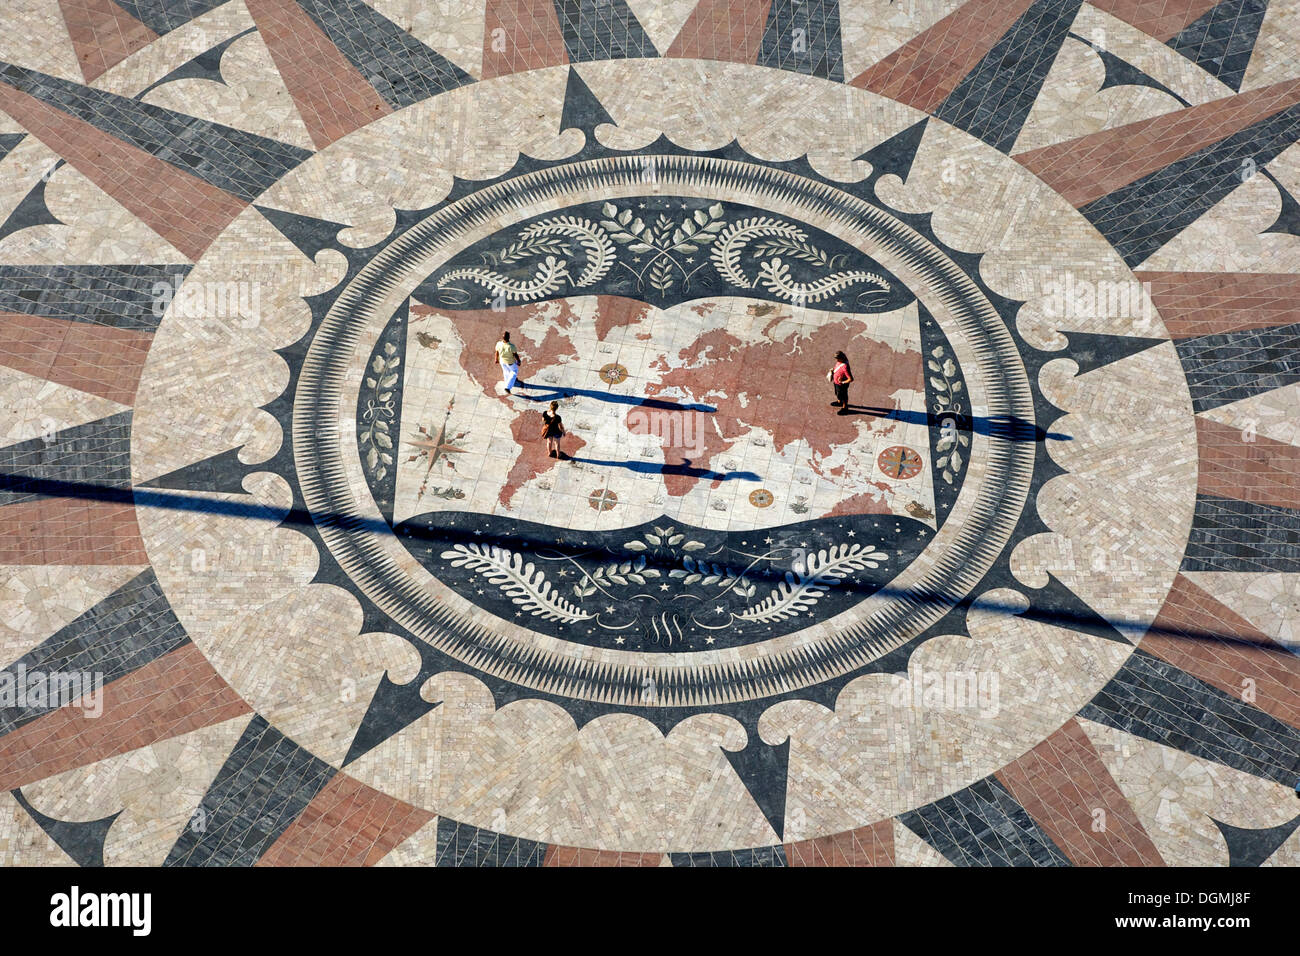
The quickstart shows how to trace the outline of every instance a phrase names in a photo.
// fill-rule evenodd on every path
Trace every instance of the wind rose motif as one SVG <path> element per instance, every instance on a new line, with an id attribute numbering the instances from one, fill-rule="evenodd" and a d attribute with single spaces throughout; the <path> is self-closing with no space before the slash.
<path id="1" fill-rule="evenodd" d="M 462 431 L 453 436 L 449 437 L 448 421 L 456 400 L 453 396 L 448 405 L 443 422 L 436 436 L 424 426 L 417 426 L 418 437 L 406 440 L 404 443 L 418 451 L 406 460 L 412 462 L 422 459 L 427 461 L 425 474 L 417 495 L 417 501 L 422 499 L 428 488 L 429 480 L 435 466 L 442 463 L 451 471 L 455 471 L 455 463 L 449 456 L 464 453 L 466 449 L 459 447 L 453 443 L 467 436 L 468 431 Z M 464 498 L 464 492 L 451 486 L 441 489 L 435 488 L 433 494 L 440 498 Z"/>
<path id="2" fill-rule="evenodd" d="M 441 274 L 435 282 L 445 303 L 457 305 L 469 303 L 472 294 L 463 284 L 470 283 L 507 302 L 537 301 L 561 292 L 566 285 L 572 290 L 591 288 L 617 267 L 634 279 L 637 291 L 666 297 L 678 289 L 688 294 L 702 271 L 711 267 L 704 284 L 711 286 L 714 273 L 733 289 L 761 289 L 780 300 L 800 305 L 820 302 L 857 285 L 862 287 L 856 294 L 858 306 L 868 308 L 884 300 L 892 289 L 889 281 L 875 272 L 843 268 L 848 256 L 827 254 L 796 225 L 770 216 L 751 216 L 731 221 L 723 202 L 674 218 L 662 213 L 645 220 L 630 209 L 606 202 L 600 210 L 600 222 L 574 215 L 554 216 L 526 226 L 504 249 L 483 254 L 484 267 L 456 267 Z M 794 262 L 822 273 L 805 282 L 796 277 Z M 585 265 L 576 275 L 571 264 L 581 260 Z"/>

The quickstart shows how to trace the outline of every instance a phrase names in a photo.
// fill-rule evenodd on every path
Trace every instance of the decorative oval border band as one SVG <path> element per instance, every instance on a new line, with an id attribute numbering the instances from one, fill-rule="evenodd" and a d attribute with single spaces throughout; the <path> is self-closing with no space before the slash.
<path id="1" fill-rule="evenodd" d="M 543 693 L 624 706 L 695 707 L 757 699 L 805 687 L 859 668 L 922 633 L 976 586 L 1009 540 L 1027 500 L 1037 446 L 1000 433 L 997 422 L 1034 422 L 1034 406 L 1025 367 L 1002 318 L 974 281 L 934 244 L 887 212 L 828 184 L 754 163 L 706 156 L 656 155 L 656 188 L 646 189 L 644 157 L 608 157 L 546 168 L 485 187 L 434 212 L 395 238 L 358 271 L 325 316 L 306 354 L 294 399 L 293 452 L 305 503 L 335 559 L 378 607 L 430 645 L 471 667 Z M 547 637 L 504 622 L 488 621 L 413 560 L 393 534 L 373 530 L 380 514 L 368 495 L 355 444 L 339 426 L 344 394 L 361 386 L 357 349 L 367 352 L 397 301 L 463 246 L 516 220 L 587 200 L 664 193 L 737 201 L 802 219 L 865 250 L 908 283 L 962 355 L 971 388 L 972 412 L 995 424 L 988 435 L 973 434 L 968 478 L 949 519 L 925 551 L 886 588 L 835 618 L 795 633 L 742 648 L 675 654 L 600 651 Z M 641 689 L 652 680 L 658 693 L 647 703 Z"/>

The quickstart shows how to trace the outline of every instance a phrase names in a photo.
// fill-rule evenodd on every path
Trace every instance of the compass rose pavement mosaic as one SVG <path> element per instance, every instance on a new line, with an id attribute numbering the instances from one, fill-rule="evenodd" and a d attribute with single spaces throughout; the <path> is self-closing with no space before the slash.
<path id="1" fill-rule="evenodd" d="M 1276 0 L 9 0 L 0 19 L 0 863 L 90 866 L 1288 866 L 1300 860 L 1300 3 Z"/>

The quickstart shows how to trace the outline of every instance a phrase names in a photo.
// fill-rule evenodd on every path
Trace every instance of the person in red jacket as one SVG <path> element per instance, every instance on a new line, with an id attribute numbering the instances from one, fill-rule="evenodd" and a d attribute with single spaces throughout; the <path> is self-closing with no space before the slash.
<path id="1" fill-rule="evenodd" d="M 848 395 L 848 387 L 854 380 L 847 357 L 843 351 L 836 351 L 835 356 L 835 364 L 828 374 L 828 380 L 833 384 L 836 400 L 830 404 L 840 410 L 836 414 L 845 415 L 849 414 Z"/>

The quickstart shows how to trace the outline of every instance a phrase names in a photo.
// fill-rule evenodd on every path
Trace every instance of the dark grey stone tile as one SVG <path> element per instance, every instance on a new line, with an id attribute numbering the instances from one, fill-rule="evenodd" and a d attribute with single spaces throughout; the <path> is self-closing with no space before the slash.
<path id="1" fill-rule="evenodd" d="M 188 643 L 189 639 L 163 594 L 152 569 L 140 574 L 61 629 L 0 673 L 12 675 L 15 687 L 35 673 L 41 675 L 100 674 L 105 685 Z M 55 708 L 48 704 L 39 707 L 28 700 L 25 706 L 0 706 L 0 734 L 7 734 Z"/>
<path id="2" fill-rule="evenodd" d="M 840 14 L 838 0 L 772 0 L 757 61 L 761 65 L 829 79 L 839 82 L 844 80 L 842 56 Z"/>
<path id="3" fill-rule="evenodd" d="M 1010 152 L 1077 15 L 1082 0 L 1037 0 L 956 87 L 934 114 L 938 118 L 968 132 L 1004 152 Z"/>
<path id="4" fill-rule="evenodd" d="M 1279 112 L 1080 208 L 1081 212 L 1117 250 L 1130 267 L 1137 266 L 1249 178 L 1251 171 L 1264 165 L 1300 139 L 1300 104 Z"/>
<path id="5" fill-rule="evenodd" d="M 431 49 L 362 0 L 298 0 L 299 4 L 382 97 L 393 107 L 402 108 L 449 90 L 473 82 L 473 78 L 442 55 Z"/>
<path id="6" fill-rule="evenodd" d="M 437 828 L 436 867 L 538 867 L 544 863 L 546 844 L 515 837 L 463 823 L 439 816 Z"/>
<path id="7" fill-rule="evenodd" d="M 37 811 L 28 801 L 19 789 L 12 792 L 16 801 L 53 841 L 78 865 L 84 867 L 104 867 L 104 847 L 108 833 L 121 811 L 95 821 L 66 821 L 53 819 Z"/>
<path id="8" fill-rule="evenodd" d="M 1239 91 L 1268 6 L 1267 0 L 1223 0 L 1168 41 L 1168 45 L 1235 90 Z"/>
<path id="9" fill-rule="evenodd" d="M 260 714 L 253 718 L 200 803 L 196 818 L 182 833 L 165 860 L 163 866 L 250 866 L 256 863 L 338 771 L 271 727 Z"/>
<path id="10" fill-rule="evenodd" d="M 628 58 L 657 57 L 658 53 L 639 22 L 624 0 L 554 0 L 559 24 L 571 62 Z"/>
<path id="11" fill-rule="evenodd" d="M 743 850 L 668 854 L 673 867 L 710 867 L 715 868 L 730 867 L 787 867 L 787 862 L 783 846 L 771 846 Z"/>
<path id="12" fill-rule="evenodd" d="M 1229 851 L 1229 867 L 1257 867 L 1269 859 L 1290 837 L 1300 825 L 1300 815 L 1291 820 L 1270 828 L 1256 829 L 1240 828 L 1211 818 L 1222 834 Z"/>
<path id="13" fill-rule="evenodd" d="M 1251 329 L 1179 340 L 1174 343 L 1185 371 L 1194 408 L 1198 413 L 1300 381 L 1300 323 L 1275 328 Z"/>
<path id="14" fill-rule="evenodd" d="M 1182 565 L 1182 571 L 1283 572 L 1300 572 L 1300 512 L 1286 508 L 1208 495 L 1198 495 L 1192 526 Z"/>
<path id="15" fill-rule="evenodd" d="M 25 136 L 25 133 L 9 133 L 7 134 L 0 134 L 0 161 L 2 161 L 18 144 Z"/>
<path id="16" fill-rule="evenodd" d="M 155 332 L 171 296 L 190 270 L 190 265 L 0 265 L 0 311 L 64 319 L 137 331 Z"/>
<path id="17" fill-rule="evenodd" d="M 963 866 L 1070 866 L 1069 860 L 1010 793 L 995 777 L 987 777 L 958 792 L 925 806 L 901 815 L 899 820 L 953 863 Z"/>
<path id="18" fill-rule="evenodd" d="M 220 124 L 204 120 L 10 64 L 0 63 L 0 81 L 74 116 L 99 129 L 244 200 L 252 200 L 311 155 L 310 151 Z"/>
<path id="19" fill-rule="evenodd" d="M 1171 664 L 1138 650 L 1093 700 L 1079 712 L 1079 716 L 1173 748 L 1292 787 L 1300 770 L 1300 732 L 1253 706 L 1195 678 Z"/>
<path id="20" fill-rule="evenodd" d="M 19 202 L 0 226 L 0 241 L 23 229 L 41 225 L 65 225 L 51 213 L 47 205 L 45 195 L 49 180 L 41 177 Z"/>
<path id="21" fill-rule="evenodd" d="M 48 483 L 75 484 L 86 498 L 93 499 L 109 491 L 130 489 L 130 433 L 133 412 L 129 411 L 54 433 L 48 440 L 40 437 L 0 448 L 0 506 L 40 497 L 48 492 Z"/>
<path id="22" fill-rule="evenodd" d="M 227 2 L 227 0 L 112 0 L 116 4 L 147 25 L 158 34 L 164 34 L 179 27 Z"/>

